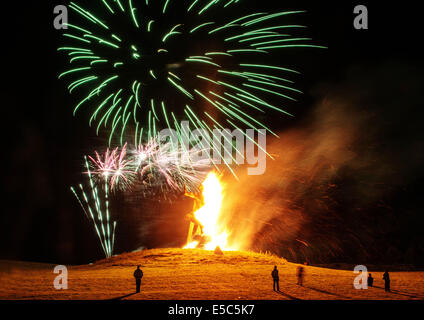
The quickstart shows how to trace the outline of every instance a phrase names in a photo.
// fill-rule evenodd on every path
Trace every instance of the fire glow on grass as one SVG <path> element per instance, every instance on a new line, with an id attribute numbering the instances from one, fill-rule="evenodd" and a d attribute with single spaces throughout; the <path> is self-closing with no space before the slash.
<path id="1" fill-rule="evenodd" d="M 203 188 L 204 205 L 193 214 L 203 227 L 203 234 L 208 240 L 203 249 L 209 250 L 213 250 L 218 246 L 223 250 L 235 250 L 228 246 L 228 233 L 225 226 L 219 224 L 221 209 L 223 198 L 223 188 L 219 179 L 215 173 L 211 172 L 202 184 Z M 185 248 L 196 248 L 200 241 L 194 241 L 185 245 Z"/>

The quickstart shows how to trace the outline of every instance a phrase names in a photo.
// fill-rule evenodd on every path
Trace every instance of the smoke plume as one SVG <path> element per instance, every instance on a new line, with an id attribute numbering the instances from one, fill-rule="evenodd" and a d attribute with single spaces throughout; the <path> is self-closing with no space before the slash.
<path id="1" fill-rule="evenodd" d="M 423 251 L 424 243 L 417 224 L 423 226 L 423 219 L 419 215 L 420 201 L 414 186 L 422 180 L 423 147 L 424 143 L 420 120 L 423 89 L 417 70 L 394 62 L 386 62 L 377 67 L 354 67 L 346 75 L 346 79 L 338 84 L 323 84 L 316 88 L 315 94 L 320 100 L 302 121 L 293 128 L 279 132 L 280 138 L 268 139 L 267 150 L 275 159 L 268 160 L 266 173 L 261 176 L 246 176 L 244 168 L 240 168 L 237 181 L 232 178 L 227 179 L 224 211 L 231 229 L 233 242 L 243 244 L 246 249 L 269 250 L 298 262 L 308 261 L 312 262 L 345 261 L 359 262 L 366 261 L 418 263 Z M 403 235 L 401 240 L 392 236 Z"/>

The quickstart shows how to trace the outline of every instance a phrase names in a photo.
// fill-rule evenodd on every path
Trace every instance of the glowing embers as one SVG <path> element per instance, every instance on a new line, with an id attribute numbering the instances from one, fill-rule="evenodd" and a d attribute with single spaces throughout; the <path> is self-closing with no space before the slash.
<path id="1" fill-rule="evenodd" d="M 220 223 L 221 206 L 223 199 L 223 189 L 219 179 L 215 173 L 210 172 L 200 188 L 201 194 L 194 194 L 186 192 L 186 196 L 192 197 L 195 201 L 193 212 L 194 213 L 189 215 L 190 219 L 190 225 L 186 248 L 203 248 L 207 250 L 213 250 L 218 246 L 223 250 L 233 250 L 228 247 L 228 237 L 229 235 L 225 227 Z"/>

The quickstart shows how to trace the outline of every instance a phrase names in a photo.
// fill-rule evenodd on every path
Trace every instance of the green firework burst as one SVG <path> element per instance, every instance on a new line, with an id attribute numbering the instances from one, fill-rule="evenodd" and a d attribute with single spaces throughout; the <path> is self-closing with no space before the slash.
<path id="1" fill-rule="evenodd" d="M 295 100 L 295 96 L 301 92 L 294 87 L 290 76 L 299 73 L 283 62 L 279 65 L 262 63 L 278 50 L 307 47 L 325 48 L 310 43 L 311 39 L 291 35 L 304 26 L 284 23 L 285 19 L 304 11 L 264 12 L 254 12 L 240 16 L 237 12 L 246 1 L 238 0 L 98 0 L 84 5 L 74 2 L 69 3 L 71 14 L 67 30 L 64 34 L 67 43 L 58 49 L 68 55 L 70 68 L 58 76 L 69 81 L 68 90 L 79 97 L 73 114 L 84 108 L 90 109 L 89 124 L 96 127 L 98 135 L 101 130 L 107 133 L 110 145 L 115 138 L 122 145 L 131 134 L 136 142 L 154 137 L 161 128 L 173 128 L 181 135 L 179 123 L 185 119 L 195 127 L 210 131 L 223 128 L 263 128 L 274 134 L 256 115 L 272 110 L 285 114 L 289 114 L 281 104 L 275 105 L 275 98 L 283 100 Z"/>

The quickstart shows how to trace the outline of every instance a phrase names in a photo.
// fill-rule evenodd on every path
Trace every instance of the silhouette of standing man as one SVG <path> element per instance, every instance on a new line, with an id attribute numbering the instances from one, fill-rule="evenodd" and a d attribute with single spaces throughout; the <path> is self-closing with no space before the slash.
<path id="1" fill-rule="evenodd" d="M 297 285 L 303 286 L 303 280 L 304 272 L 304 268 L 301 266 L 300 265 L 297 269 Z"/>
<path id="2" fill-rule="evenodd" d="M 370 288 L 371 287 L 373 286 L 373 282 L 374 278 L 372 276 L 370 272 L 367 280 L 367 284 Z"/>
<path id="3" fill-rule="evenodd" d="M 274 269 L 271 274 L 273 279 L 273 289 L 274 291 L 279 291 L 279 273 L 276 265 L 274 268 Z M 276 289 L 277 286 L 277 290 Z"/>
<path id="4" fill-rule="evenodd" d="M 390 277 L 388 271 L 386 270 L 383 276 L 383 280 L 385 281 L 385 290 L 386 292 L 390 292 Z"/>
<path id="5" fill-rule="evenodd" d="M 136 270 L 134 272 L 134 277 L 136 280 L 136 293 L 138 293 L 140 292 L 141 280 L 143 276 L 143 273 L 141 269 L 140 270 L 140 265 L 138 265 Z"/>

